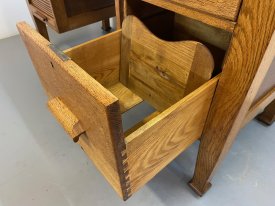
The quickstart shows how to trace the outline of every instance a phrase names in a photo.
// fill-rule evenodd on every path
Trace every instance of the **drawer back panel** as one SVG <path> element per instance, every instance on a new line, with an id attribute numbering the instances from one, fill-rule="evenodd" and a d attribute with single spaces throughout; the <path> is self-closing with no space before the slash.
<path id="1" fill-rule="evenodd" d="M 30 2 L 33 6 L 42 11 L 49 16 L 53 18 L 54 16 L 54 14 L 51 2 L 50 0 L 31 0 Z"/>
<path id="2" fill-rule="evenodd" d="M 56 98 L 60 99 L 79 121 L 85 132 L 85 142 L 82 137 L 79 142 L 83 148 L 85 152 L 89 153 L 89 156 L 97 167 L 122 198 L 123 195 L 123 184 L 125 180 L 123 170 L 122 150 L 126 148 L 122 136 L 121 115 L 120 115 L 118 99 L 107 90 L 71 60 L 65 61 L 61 60 L 56 53 L 49 48 L 49 42 L 28 25 L 25 23 L 19 23 L 17 26 L 21 36 L 27 48 L 33 64 L 48 95 L 50 100 Z"/>
<path id="3" fill-rule="evenodd" d="M 159 111 L 163 111 L 174 104 L 192 91 L 200 86 L 211 78 L 212 73 L 214 66 L 213 58 L 211 54 L 205 46 L 198 42 L 192 41 L 188 41 L 170 42 L 162 40 L 153 35 L 135 16 L 129 16 L 123 21 L 122 35 L 121 75 L 120 80 L 128 87 L 145 100 L 146 100 Z"/>

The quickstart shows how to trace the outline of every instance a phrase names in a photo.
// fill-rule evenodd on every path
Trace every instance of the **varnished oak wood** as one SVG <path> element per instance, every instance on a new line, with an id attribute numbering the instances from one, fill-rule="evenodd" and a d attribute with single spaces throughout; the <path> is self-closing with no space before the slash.
<path id="1" fill-rule="evenodd" d="M 123 113 L 129 110 L 143 101 L 143 100 L 129 89 L 122 84 L 120 83 L 115 83 L 117 84 L 110 86 L 112 87 L 108 87 L 108 90 L 113 94 L 119 99 L 120 109 L 121 113 Z"/>
<path id="2" fill-rule="evenodd" d="M 175 1 L 157 0 L 142 0 L 149 3 L 160 7 L 188 17 L 191 18 L 195 19 L 209 25 L 220 28 L 226 30 L 230 32 L 233 32 L 235 25 L 234 19 L 236 14 L 233 15 L 231 20 L 220 18 L 216 15 L 212 15 L 208 13 L 202 12 L 196 9 L 193 9 L 197 6 L 193 5 L 194 8 L 188 6 L 188 7 L 183 5 L 186 4 L 192 4 L 193 1 L 183 1 L 187 3 L 178 4 L 180 3 L 175 3 Z M 227 4 L 236 4 L 238 1 L 223 1 L 223 3 Z M 200 8 L 204 8 L 207 9 L 207 3 L 205 4 L 206 6 L 202 6 L 201 1 L 195 1 L 198 2 L 197 4 L 201 4 Z M 223 9 L 227 10 L 227 7 L 223 7 L 220 11 L 223 11 Z M 208 1 L 213 3 L 211 4 L 215 4 L 215 1 Z M 238 11 L 238 7 L 236 8 L 237 10 L 235 11 Z M 179 1 L 181 0 L 176 0 Z M 223 13 L 224 14 L 227 12 Z"/>
<path id="3" fill-rule="evenodd" d="M 66 50 L 63 52 L 67 55 L 76 63 L 90 75 L 105 87 L 109 87 L 119 82 L 120 57 L 121 30 L 119 30 L 103 36 L 76 46 Z"/>
<path id="4" fill-rule="evenodd" d="M 275 26 L 275 0 L 243 0 L 242 7 L 234 33 L 227 57 L 224 64 L 223 70 L 210 110 L 204 130 L 199 150 L 194 176 L 190 183 L 191 187 L 200 195 L 204 194 L 209 187 L 210 182 L 215 170 L 228 151 L 243 123 L 245 117 L 272 61 L 274 56 L 274 35 L 272 41 L 271 39 Z"/>
<path id="5" fill-rule="evenodd" d="M 141 187 L 154 177 L 159 172 L 183 151 L 195 141 L 199 139 L 201 135 L 210 105 L 218 80 L 218 78 L 214 78 L 189 95 L 184 98 L 148 122 L 126 137 L 125 141 L 126 143 L 127 160 L 129 172 L 129 177 L 131 181 L 130 187 L 133 194 L 135 192 Z"/>
<path id="6" fill-rule="evenodd" d="M 58 121 L 63 127 L 64 129 L 75 142 L 77 141 L 79 136 L 83 133 L 85 132 L 81 125 L 80 121 L 79 120 L 70 110 L 62 101 L 59 97 L 51 99 L 48 103 L 48 106 L 50 110 L 55 117 Z"/>
<path id="7" fill-rule="evenodd" d="M 201 136 L 219 77 L 207 81 L 211 76 L 213 64 L 212 56 L 206 48 L 195 42 L 176 42 L 177 46 L 174 48 L 175 42 L 165 42 L 158 39 L 152 34 L 137 20 L 133 22 L 126 20 L 131 29 L 123 27 L 124 31 L 119 30 L 102 37 L 86 42 L 63 52 L 72 59 L 63 60 L 49 47 L 50 43 L 25 23 L 19 23 L 18 28 L 28 50 L 31 58 L 49 98 L 48 106 L 56 118 L 70 135 L 82 148 L 118 194 L 125 200 L 151 179 L 178 155 Z M 126 61 L 121 61 L 124 49 L 128 49 L 121 42 L 122 34 L 134 28 L 133 34 L 138 31 L 147 35 L 132 39 L 133 45 L 137 43 L 147 43 L 146 37 L 155 43 L 160 41 L 157 50 L 145 50 L 145 52 L 154 52 L 163 56 L 155 61 L 156 65 L 166 65 L 160 67 L 180 77 L 181 72 L 185 74 L 184 79 L 186 83 L 182 96 L 175 102 L 165 108 L 150 115 L 127 132 L 123 133 L 122 122 L 122 114 L 144 100 L 135 91 L 120 82 L 119 75 L 122 71 L 120 66 Z M 183 68 L 172 61 L 182 61 L 194 68 L 183 72 Z M 144 58 L 133 58 L 130 63 L 143 65 Z M 157 78 L 160 74 L 158 70 L 150 74 L 150 78 Z M 163 101 L 173 95 L 168 92 L 164 98 L 158 100 Z M 166 52 L 160 53 L 162 43 Z M 174 77 L 174 81 L 183 82 Z M 175 51 L 179 52 L 179 56 L 175 55 Z M 165 73 L 161 73 L 164 77 L 168 77 Z M 133 20 L 132 16 L 126 17 Z M 133 51 L 137 51 L 135 46 Z"/>
<path id="8" fill-rule="evenodd" d="M 122 83 L 123 83 L 141 97 L 147 101 L 159 111 L 162 111 L 171 106 L 188 94 L 203 84 L 210 79 L 214 68 L 214 62 L 211 54 L 206 47 L 198 42 L 192 41 L 169 42 L 156 38 L 135 16 L 127 16 L 123 23 L 122 30 L 122 44 L 121 69 L 120 78 Z"/>
<path id="9" fill-rule="evenodd" d="M 171 2 L 187 7 L 188 7 L 207 13 L 211 14 L 218 17 L 234 21 L 236 20 L 239 9 L 240 6 L 241 0 L 229 0 L 231 1 L 225 0 L 214 1 L 210 0 L 187 0 L 189 1 L 183 0 L 171 0 Z"/>
<path id="10" fill-rule="evenodd" d="M 42 83 L 50 99 L 59 98 L 69 109 L 80 122 L 88 141 L 91 146 L 89 150 L 90 157 L 101 172 L 121 197 L 128 198 L 126 175 L 124 171 L 125 166 L 123 161 L 125 157 L 123 153 L 125 146 L 123 138 L 121 118 L 118 98 L 100 84 L 71 60 L 63 61 L 48 47 L 50 43 L 29 26 L 25 23 L 18 23 L 18 28 L 21 36 L 28 50 L 34 65 L 38 73 Z"/>

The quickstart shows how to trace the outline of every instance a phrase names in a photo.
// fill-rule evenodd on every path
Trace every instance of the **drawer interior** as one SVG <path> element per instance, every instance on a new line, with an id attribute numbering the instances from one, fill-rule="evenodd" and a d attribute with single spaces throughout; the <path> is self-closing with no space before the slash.
<path id="1" fill-rule="evenodd" d="M 128 27 L 127 32 L 120 30 L 82 44 L 64 51 L 71 59 L 66 58 L 58 52 L 54 51 L 49 47 L 50 43 L 34 30 L 24 23 L 18 24 L 18 28 L 27 48 L 42 83 L 50 99 L 48 106 L 56 118 L 68 133 L 84 150 L 114 189 L 123 199 L 127 199 L 151 179 L 183 151 L 201 137 L 206 119 L 219 77 L 211 78 L 211 73 L 207 72 L 203 75 L 207 76 L 209 80 L 198 78 L 197 72 L 201 67 L 203 71 L 208 67 L 213 67 L 213 60 L 211 54 L 203 45 L 196 42 L 174 42 L 172 47 L 170 42 L 159 39 L 147 30 L 142 24 L 135 19 L 134 23 L 129 21 L 130 26 L 138 24 L 138 27 Z M 123 132 L 122 122 L 123 114 L 135 109 L 144 101 L 154 108 L 132 127 Z M 189 68 L 188 64 L 197 69 L 191 73 L 190 82 L 195 82 L 192 87 L 183 86 L 182 75 L 175 70 Z M 149 70 L 148 65 L 153 65 L 153 72 L 138 73 L 135 69 L 140 67 Z M 169 82 L 169 87 L 161 87 L 150 81 L 155 78 L 160 82 Z M 196 58 L 196 54 L 205 54 L 199 57 L 200 61 L 196 63 L 187 61 Z M 140 87 L 135 78 L 139 77 L 145 82 Z M 155 44 L 158 49 L 153 52 L 146 51 L 152 49 Z M 184 92 L 180 93 L 177 87 L 184 88 Z M 149 55 L 139 54 L 140 50 Z M 122 68 L 127 66 L 129 73 Z M 180 62 L 181 69 L 175 63 Z M 146 48 L 139 47 L 146 44 Z M 132 42 L 129 47 L 129 38 Z M 157 59 L 156 63 L 151 59 Z M 149 89 L 153 86 L 153 91 Z M 166 64 L 167 70 L 164 70 Z"/>
<path id="2" fill-rule="evenodd" d="M 121 114 L 130 112 L 136 109 L 141 103 L 145 102 L 152 107 L 144 114 L 144 118 L 138 117 L 132 127 L 124 129 L 124 141 L 126 145 L 125 155 L 127 153 L 127 178 L 129 178 L 129 185 L 131 185 L 130 194 L 134 193 L 153 177 L 174 158 L 195 141 L 199 140 L 215 88 L 219 77 L 215 77 L 191 92 L 187 95 L 178 101 L 174 101 L 172 106 L 158 107 L 158 105 L 150 104 L 150 98 L 149 100 L 138 95 L 134 89 L 125 85 L 121 79 L 121 55 L 125 45 L 121 41 L 123 33 L 121 30 L 115 32 L 66 50 L 63 52 L 67 55 L 83 69 L 99 82 L 115 96 L 117 97 L 119 101 Z M 143 30 L 142 34 L 146 36 Z M 165 125 L 174 125 L 169 127 Z"/>
<path id="3" fill-rule="evenodd" d="M 211 25 L 198 20 L 187 14 L 183 15 L 170 10 L 162 9 L 161 4 L 157 6 L 150 4 L 150 1 L 127 0 L 127 8 L 126 12 L 130 15 L 132 14 L 139 17 L 147 27 L 153 33 L 160 38 L 170 41 L 174 41 L 191 40 L 198 41 L 204 44 L 211 52 L 215 61 L 215 65 L 214 76 L 220 73 L 223 66 L 224 59 L 227 51 L 231 42 L 232 34 L 235 23 L 232 23 L 232 29 L 230 30 L 223 29 L 216 26 Z M 161 27 L 158 25 L 161 21 Z"/>

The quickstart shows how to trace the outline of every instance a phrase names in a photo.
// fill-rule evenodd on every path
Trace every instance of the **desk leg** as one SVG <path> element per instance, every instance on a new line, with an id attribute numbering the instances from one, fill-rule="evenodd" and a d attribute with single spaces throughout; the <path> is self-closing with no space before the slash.
<path id="1" fill-rule="evenodd" d="M 109 19 L 104 19 L 106 20 L 102 20 L 102 29 L 105 31 L 110 31 L 111 30 L 110 21 Z"/>
<path id="2" fill-rule="evenodd" d="M 275 120 L 275 100 L 272 101 L 274 102 L 272 102 L 265 108 L 264 112 L 260 114 L 257 118 L 259 120 L 264 123 L 268 125 L 271 125 Z"/>
<path id="3" fill-rule="evenodd" d="M 37 31 L 45 38 L 48 40 L 49 40 L 49 37 L 46 24 L 42 21 L 37 18 L 38 17 L 33 16 L 33 19 L 36 26 Z"/>
<path id="4" fill-rule="evenodd" d="M 224 63 L 223 70 L 219 81 L 202 136 L 193 179 L 189 183 L 192 189 L 201 196 L 209 189 L 211 180 L 214 174 L 215 170 L 228 152 L 242 126 L 243 121 L 272 62 L 275 54 L 275 35 L 272 37 L 275 27 L 275 0 L 243 0 L 242 6 L 234 32 L 231 45 Z"/>

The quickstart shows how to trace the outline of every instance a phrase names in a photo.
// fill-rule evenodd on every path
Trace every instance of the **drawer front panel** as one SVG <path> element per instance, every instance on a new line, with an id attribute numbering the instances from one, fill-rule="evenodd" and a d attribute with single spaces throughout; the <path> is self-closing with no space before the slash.
<path id="1" fill-rule="evenodd" d="M 64 61 L 54 52 L 49 47 L 50 43 L 28 25 L 24 23 L 17 24 L 21 36 L 25 44 L 42 83 L 48 95 L 50 100 L 48 104 L 51 110 L 70 135 L 75 139 L 75 135 L 81 134 L 85 130 L 85 145 L 82 137 L 80 142 L 84 147 L 88 144 L 89 151 L 85 150 L 98 168 L 113 187 L 117 190 L 118 194 L 122 197 L 121 179 L 122 155 L 117 146 L 123 147 L 122 130 L 119 107 L 118 99 L 84 71 L 71 60 Z M 67 114 L 62 116 L 65 111 Z M 70 120 L 65 120 L 70 117 Z"/>
<path id="2" fill-rule="evenodd" d="M 212 14 L 216 16 L 230 20 L 235 21 L 240 7 L 241 0 L 229 0 L 231 1 L 225 0 L 216 1 L 208 0 L 169 0 L 172 2 L 198 10 L 204 12 Z"/>
<path id="3" fill-rule="evenodd" d="M 53 18 L 54 18 L 54 15 L 52 6 L 50 0 L 31 0 L 31 2 L 30 2 L 33 6 L 42 11 L 44 11 L 44 13 Z"/>
<path id="4" fill-rule="evenodd" d="M 92 11 L 101 9 L 115 5 L 114 4 L 114 0 L 75 0 L 64 0 L 64 2 L 66 9 L 67 15 L 71 17 L 85 12 L 90 12 Z"/>

